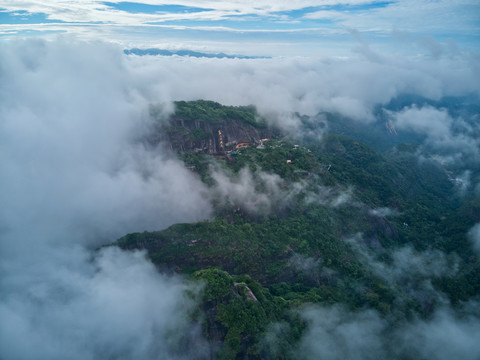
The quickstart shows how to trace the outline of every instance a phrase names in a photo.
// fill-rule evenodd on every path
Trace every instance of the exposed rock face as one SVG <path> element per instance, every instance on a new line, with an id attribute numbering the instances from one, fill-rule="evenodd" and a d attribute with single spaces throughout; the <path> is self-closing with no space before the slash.
<path id="1" fill-rule="evenodd" d="M 193 151 L 211 154 L 219 153 L 229 149 L 235 148 L 235 145 L 242 143 L 247 143 L 251 145 L 257 145 L 261 143 L 261 139 L 270 138 L 280 135 L 278 131 L 265 127 L 256 127 L 246 122 L 240 120 L 230 119 L 218 122 L 211 122 L 199 120 L 192 120 L 175 117 L 171 119 L 168 125 L 161 128 L 162 134 L 158 140 L 162 139 L 167 141 L 171 146 L 172 150 L 179 152 Z M 223 150 L 220 143 L 221 139 L 223 143 Z"/>

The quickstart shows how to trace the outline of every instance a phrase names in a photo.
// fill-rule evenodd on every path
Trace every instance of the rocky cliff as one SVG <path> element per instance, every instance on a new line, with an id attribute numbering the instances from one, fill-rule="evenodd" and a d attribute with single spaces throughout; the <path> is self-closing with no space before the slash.
<path id="1" fill-rule="evenodd" d="M 264 120 L 259 118 L 254 107 L 242 107 L 224 106 L 211 101 L 198 100 L 189 102 L 175 102 L 176 111 L 170 118 L 167 123 L 160 126 L 152 142 L 157 143 L 161 141 L 170 145 L 171 149 L 177 152 L 195 152 L 213 154 L 220 154 L 234 149 L 238 145 L 244 143 L 251 146 L 261 144 L 262 139 L 269 139 L 281 135 L 278 131 L 267 126 Z"/>
<path id="2" fill-rule="evenodd" d="M 212 154 L 219 153 L 233 149 L 239 144 L 244 143 L 251 145 L 259 145 L 262 139 L 274 137 L 279 133 L 267 127 L 258 128 L 241 120 L 232 119 L 224 120 L 220 122 L 210 122 L 206 121 L 177 118 L 172 118 L 169 122 L 168 126 L 162 128 L 165 138 L 171 146 L 172 150 L 181 152 L 190 151 Z"/>

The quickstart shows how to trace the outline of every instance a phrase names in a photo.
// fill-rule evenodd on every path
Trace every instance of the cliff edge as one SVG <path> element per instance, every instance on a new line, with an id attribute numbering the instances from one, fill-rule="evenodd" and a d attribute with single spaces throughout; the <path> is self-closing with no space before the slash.
<path id="1" fill-rule="evenodd" d="M 242 146 L 261 146 L 264 140 L 280 136 L 279 131 L 267 126 L 265 120 L 258 115 L 255 108 L 251 106 L 224 106 L 212 101 L 199 100 L 189 102 L 181 101 L 175 102 L 176 111 L 170 118 L 167 123 L 160 126 L 159 135 L 156 141 L 164 140 L 176 152 L 192 152 L 212 154 L 222 154 L 233 151 Z"/>

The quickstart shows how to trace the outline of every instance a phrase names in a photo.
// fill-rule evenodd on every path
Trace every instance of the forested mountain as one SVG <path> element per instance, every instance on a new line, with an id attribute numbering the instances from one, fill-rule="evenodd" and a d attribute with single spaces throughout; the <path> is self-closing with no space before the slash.
<path id="1" fill-rule="evenodd" d="M 311 338 L 314 331 L 327 331 L 315 337 L 319 343 L 333 336 L 336 348 L 328 358 L 342 358 L 349 351 L 334 334 L 346 326 L 354 337 L 363 331 L 372 331 L 379 337 L 378 352 L 370 358 L 410 359 L 427 358 L 429 353 L 415 346 L 406 346 L 408 329 L 419 323 L 431 324 L 447 308 L 457 309 L 468 317 L 467 305 L 480 295 L 480 262 L 472 247 L 468 233 L 480 219 L 480 198 L 468 190 L 454 171 L 432 157 L 418 155 L 423 139 L 399 133 L 380 117 L 376 126 L 361 125 L 334 114 L 320 114 L 313 118 L 305 117 L 302 121 L 305 127 L 322 131 L 290 138 L 279 129 L 274 129 L 250 107 L 228 107 L 208 101 L 177 102 L 177 111 L 166 124 L 162 123 L 148 140 L 154 145 L 167 140 L 180 159 L 208 186 L 215 213 L 210 220 L 197 223 L 176 224 L 163 231 L 128 234 L 114 243 L 124 249 L 144 249 L 158 269 L 184 274 L 191 282 L 203 282 L 198 309 L 190 315 L 192 323 L 201 324 L 201 329 L 211 348 L 210 357 L 224 359 L 299 359 L 304 352 L 311 356 L 316 346 Z M 326 307 L 336 308 L 323 318 L 321 311 Z M 399 138 L 419 142 L 405 144 Z M 337 324 L 328 331 L 330 321 Z"/>

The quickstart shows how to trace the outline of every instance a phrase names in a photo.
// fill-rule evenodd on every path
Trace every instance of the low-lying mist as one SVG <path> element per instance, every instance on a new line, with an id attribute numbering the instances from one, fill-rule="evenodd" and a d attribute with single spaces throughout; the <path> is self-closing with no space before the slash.
<path id="1" fill-rule="evenodd" d="M 157 358 L 159 354 L 188 355 L 179 343 L 183 337 L 190 342 L 200 337 L 187 321 L 188 312 L 194 305 L 193 294 L 197 289 L 180 278 L 160 275 L 143 254 L 110 249 L 94 251 L 98 246 L 111 242 L 128 232 L 160 229 L 177 222 L 199 221 L 209 217 L 211 206 L 203 192 L 207 189 L 180 162 L 142 145 L 139 139 L 149 127 L 148 104 L 156 99 L 141 95 L 144 89 L 135 84 L 117 49 L 104 44 L 54 43 L 28 41 L 20 44 L 2 44 L 0 66 L 1 85 L 0 124 L 1 203 L 0 218 L 1 249 L 0 344 L 2 358 L 98 359 L 103 358 Z"/>
<path id="2" fill-rule="evenodd" d="M 445 96 L 479 95 L 479 61 L 469 53 L 452 57 L 406 59 L 378 57 L 373 61 L 366 58 L 336 59 L 277 58 L 271 59 L 221 59 L 126 56 L 119 47 L 99 42 L 83 43 L 66 37 L 53 41 L 31 40 L 0 43 L 0 319 L 0 358 L 94 359 L 115 358 L 204 358 L 211 355 L 200 330 L 188 322 L 188 312 L 194 308 L 198 286 L 180 277 L 160 274 L 141 252 L 124 252 L 115 248 L 97 249 L 130 232 L 162 229 L 179 222 L 192 222 L 208 219 L 212 212 L 211 198 L 238 190 L 237 202 L 248 193 L 247 201 L 254 203 L 259 197 L 255 189 L 246 189 L 253 181 L 246 170 L 237 182 L 218 171 L 214 190 L 208 188 L 176 158 L 159 148 L 146 147 L 140 139 L 151 129 L 150 104 L 161 104 L 164 119 L 173 111 L 172 100 L 210 99 L 229 105 L 255 105 L 260 113 L 286 131 L 297 131 L 300 127 L 295 113 L 314 115 L 321 111 L 337 112 L 365 123 L 374 122 L 374 108 L 405 92 L 438 100 Z M 343 327 L 330 331 L 325 320 L 342 323 L 344 316 L 337 308 L 308 311 L 304 314 L 312 323 L 301 346 L 307 357 L 355 358 L 355 354 L 382 353 L 384 344 L 364 339 L 384 330 L 384 324 L 375 313 L 367 312 L 352 316 Z M 478 128 L 468 128 L 464 136 L 449 130 L 455 120 L 443 110 L 412 107 L 392 115 L 398 126 L 426 133 L 433 146 L 464 147 L 468 153 L 478 157 Z M 431 356 L 434 342 L 421 343 L 415 333 L 434 340 L 441 349 L 448 334 L 438 333 L 438 324 L 457 317 L 445 309 L 428 322 L 406 325 L 408 341 Z M 470 336 L 479 330 L 468 317 L 445 330 L 468 335 L 456 347 L 478 351 Z M 262 174 L 262 185 L 279 194 L 280 180 L 273 175 Z M 311 340 L 324 333 L 322 344 L 331 344 L 321 350 Z M 471 233 L 472 244 L 478 252 L 478 225 Z M 342 353 L 329 347 L 346 344 Z M 270 202 L 264 199 L 263 207 L 269 207 Z"/>

